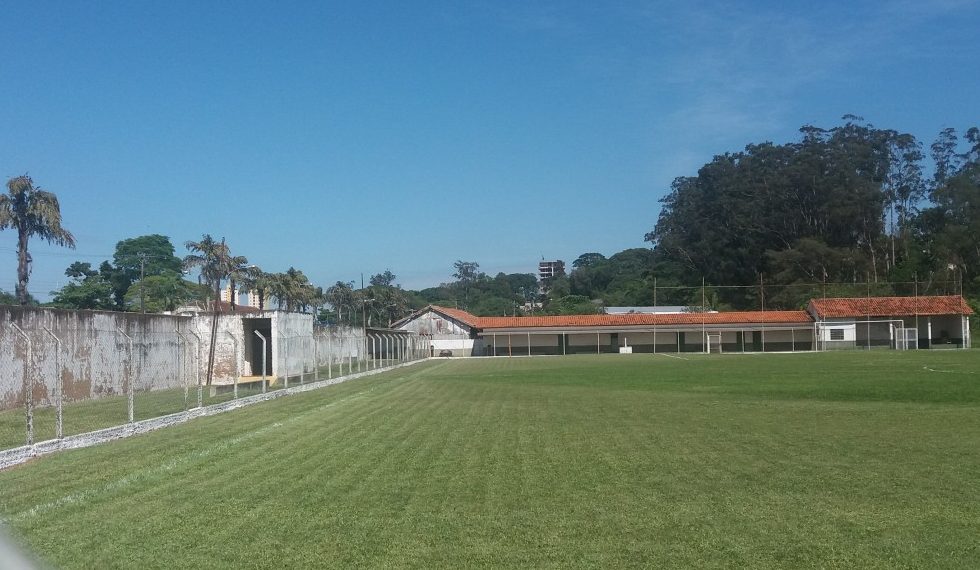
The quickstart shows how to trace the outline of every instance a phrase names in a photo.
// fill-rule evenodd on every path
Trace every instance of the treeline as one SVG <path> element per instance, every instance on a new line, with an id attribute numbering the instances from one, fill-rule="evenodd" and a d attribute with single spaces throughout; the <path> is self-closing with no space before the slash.
<path id="1" fill-rule="evenodd" d="M 461 280 L 421 292 L 424 300 L 460 306 L 480 315 L 510 314 L 508 303 L 547 314 L 595 312 L 605 306 L 683 305 L 697 309 L 801 308 L 810 297 L 831 296 L 950 294 L 962 292 L 969 298 L 980 298 L 980 129 L 970 127 L 961 138 L 953 128 L 944 129 L 927 149 L 910 134 L 876 127 L 854 116 L 845 116 L 842 125 L 827 129 L 804 125 L 799 141 L 778 145 L 771 143 L 749 144 L 744 150 L 716 156 L 694 175 L 675 178 L 655 226 L 644 238 L 652 247 L 629 249 L 607 257 L 597 252 L 584 253 L 573 261 L 570 273 L 541 284 L 541 294 L 532 302 L 504 286 L 508 276 L 480 277 L 463 288 Z"/>
<path id="2" fill-rule="evenodd" d="M 803 126 L 801 141 L 780 145 L 768 143 L 747 146 L 744 151 L 717 156 L 694 176 L 676 178 L 666 197 L 656 227 L 644 237 L 653 245 L 655 266 L 665 278 L 693 286 L 703 278 L 708 284 L 752 287 L 718 289 L 720 301 L 735 308 L 758 307 L 759 283 L 779 287 L 783 293 L 770 299 L 773 306 L 795 308 L 828 284 L 833 288 L 861 282 L 872 284 L 874 294 L 908 293 L 912 290 L 895 291 L 891 283 L 921 283 L 921 293 L 979 292 L 980 283 L 980 129 L 969 128 L 962 142 L 953 129 L 944 129 L 930 148 L 928 161 L 921 143 L 909 134 L 877 128 L 849 115 L 843 125 L 831 129 Z"/>
<path id="3" fill-rule="evenodd" d="M 486 275 L 476 261 L 455 261 L 451 281 L 419 291 L 403 290 L 390 270 L 370 276 L 368 286 L 339 281 L 325 289 L 313 285 L 299 269 L 269 274 L 231 253 L 226 243 L 205 235 L 200 242 L 185 242 L 189 254 L 180 259 L 166 236 L 150 235 L 120 241 L 113 258 L 94 269 L 88 262 L 73 262 L 65 272 L 73 281 L 53 294 L 51 305 L 68 308 L 163 311 L 188 303 L 213 306 L 223 283 L 232 283 L 283 309 L 310 311 L 328 322 L 385 326 L 430 303 L 462 308 L 479 315 L 556 314 L 596 313 L 609 306 L 680 305 L 700 309 L 801 308 L 809 298 L 826 296 L 944 294 L 963 292 L 970 299 L 980 298 L 980 129 L 971 126 L 961 137 L 953 128 L 944 129 L 927 149 L 910 134 L 876 127 L 854 116 L 845 116 L 842 125 L 827 129 L 804 125 L 796 142 L 750 144 L 741 151 L 716 156 L 694 175 L 675 178 L 653 229 L 644 236 L 650 247 L 628 249 L 609 256 L 589 251 L 571 262 L 571 270 L 540 283 L 533 273 Z M 17 298 L 0 296 L 0 302 L 31 303 L 26 291 L 30 268 L 26 238 L 32 235 L 73 247 L 75 239 L 62 227 L 56 198 L 25 176 L 9 180 L 7 196 L 0 195 L 0 229 L 16 227 L 19 233 Z M 184 279 L 189 268 L 201 272 L 198 283 Z"/>
<path id="4" fill-rule="evenodd" d="M 173 245 L 167 236 L 154 234 L 126 239 L 117 243 L 112 261 L 104 261 L 95 269 L 89 262 L 75 261 L 64 272 L 72 281 L 52 293 L 52 300 L 44 305 L 58 308 L 150 312 L 173 311 L 181 307 L 194 306 L 203 309 L 213 309 L 220 301 L 222 286 L 229 286 L 234 290 L 255 295 L 260 309 L 275 308 L 297 311 L 317 309 L 326 303 L 322 289 L 313 285 L 301 271 L 292 267 L 281 273 L 266 272 L 248 261 L 246 257 L 232 254 L 229 244 L 205 234 L 200 241 L 189 241 L 184 244 L 189 253 L 182 258 L 177 256 Z M 238 299 L 232 298 L 222 305 L 222 310 L 237 310 Z M 192 270 L 199 274 L 196 282 L 185 278 Z"/>

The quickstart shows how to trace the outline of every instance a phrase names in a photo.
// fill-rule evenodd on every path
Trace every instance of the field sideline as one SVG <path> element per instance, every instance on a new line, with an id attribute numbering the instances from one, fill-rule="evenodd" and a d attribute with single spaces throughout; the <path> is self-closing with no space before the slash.
<path id="1" fill-rule="evenodd" d="M 779 567 L 980 568 L 980 351 L 874 351 L 791 355 L 683 355 L 687 360 L 658 355 L 617 355 L 436 361 L 285 398 L 102 446 L 57 454 L 0 473 L 0 514 L 6 528 L 46 560 L 62 568 L 283 567 Z"/>

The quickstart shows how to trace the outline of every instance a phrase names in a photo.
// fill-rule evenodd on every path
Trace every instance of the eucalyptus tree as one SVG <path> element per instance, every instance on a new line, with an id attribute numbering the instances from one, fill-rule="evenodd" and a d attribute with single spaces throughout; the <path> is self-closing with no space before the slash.
<path id="1" fill-rule="evenodd" d="M 70 231 L 63 227 L 59 201 L 56 195 L 35 186 L 33 180 L 27 174 L 9 179 L 7 183 L 8 194 L 0 195 L 0 229 L 16 229 L 18 237 L 17 251 L 18 261 L 17 274 L 18 278 L 15 290 L 18 301 L 21 305 L 29 305 L 30 299 L 27 288 L 32 262 L 28 249 L 29 238 L 35 236 L 45 240 L 49 243 L 71 248 L 75 248 L 75 240 Z"/>

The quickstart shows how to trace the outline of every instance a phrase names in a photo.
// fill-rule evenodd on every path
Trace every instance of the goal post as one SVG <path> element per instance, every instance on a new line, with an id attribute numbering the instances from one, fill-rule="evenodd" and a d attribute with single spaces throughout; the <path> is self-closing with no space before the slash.
<path id="1" fill-rule="evenodd" d="M 715 353 L 722 354 L 722 336 L 720 332 L 718 333 L 706 333 L 706 353 Z"/>

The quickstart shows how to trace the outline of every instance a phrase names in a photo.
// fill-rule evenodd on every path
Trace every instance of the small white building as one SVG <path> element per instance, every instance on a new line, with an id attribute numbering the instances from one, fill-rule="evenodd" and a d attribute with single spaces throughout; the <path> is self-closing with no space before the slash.
<path id="1" fill-rule="evenodd" d="M 430 356 L 451 355 L 456 356 L 482 355 L 483 343 L 478 334 L 479 327 L 477 322 L 479 318 L 465 311 L 433 305 L 430 305 L 392 324 L 392 328 L 415 333 L 428 348 Z"/>
<path id="2" fill-rule="evenodd" d="M 812 299 L 808 305 L 808 311 L 816 322 L 816 334 L 822 349 L 887 347 L 904 349 L 919 348 L 969 348 L 971 344 L 969 319 L 973 312 L 961 296 L 946 296 L 839 298 Z"/>

